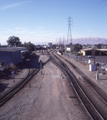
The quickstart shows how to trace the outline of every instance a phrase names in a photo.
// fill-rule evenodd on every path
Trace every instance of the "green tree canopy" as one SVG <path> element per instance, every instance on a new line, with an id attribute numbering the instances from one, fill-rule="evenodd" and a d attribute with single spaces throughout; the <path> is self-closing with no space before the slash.
<path id="1" fill-rule="evenodd" d="M 14 36 L 10 36 L 7 41 L 8 45 L 15 46 L 21 46 L 21 43 L 19 37 Z"/>
<path id="2" fill-rule="evenodd" d="M 97 47 L 99 49 L 101 49 L 101 44 L 98 44 Z"/>
<path id="3" fill-rule="evenodd" d="M 26 43 L 25 41 L 24 46 L 31 52 L 35 50 L 35 45 L 32 43 L 30 42 Z"/>
<path id="4" fill-rule="evenodd" d="M 74 50 L 77 52 L 81 51 L 79 50 L 82 49 L 82 45 L 77 43 L 77 44 L 74 45 Z"/>

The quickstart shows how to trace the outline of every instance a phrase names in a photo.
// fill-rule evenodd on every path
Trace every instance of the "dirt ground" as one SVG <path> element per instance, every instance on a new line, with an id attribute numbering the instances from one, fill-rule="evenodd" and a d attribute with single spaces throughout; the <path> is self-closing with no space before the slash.
<path id="1" fill-rule="evenodd" d="M 90 118 L 88 114 L 85 110 L 82 105 L 77 98 L 77 97 L 74 92 L 72 87 L 67 79 L 67 75 L 66 77 L 52 62 L 48 62 L 43 68 L 41 73 L 41 71 L 35 76 L 32 79 L 22 90 L 15 95 L 5 104 L 0 108 L 0 120 L 79 120 L 90 120 Z M 48 56 L 43 55 L 42 57 L 41 55 L 41 59 L 43 59 Z M 28 85 L 31 84 L 31 87 Z"/>

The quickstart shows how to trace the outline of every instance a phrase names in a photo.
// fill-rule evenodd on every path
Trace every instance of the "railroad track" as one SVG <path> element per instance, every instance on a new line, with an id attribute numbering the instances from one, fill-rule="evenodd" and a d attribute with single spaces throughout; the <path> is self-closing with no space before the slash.
<path id="1" fill-rule="evenodd" d="M 88 84 L 101 96 L 102 100 L 106 101 L 104 102 L 107 103 L 107 94 L 99 87 L 88 77 L 77 67 L 71 62 L 61 56 L 59 57 L 63 59 L 70 64 L 78 73 L 83 79 L 85 79 Z M 59 55 L 58 54 L 58 56 L 59 56 Z M 57 56 L 56 55 L 56 57 L 57 57 Z"/>
<path id="2" fill-rule="evenodd" d="M 76 78 L 72 73 L 68 66 L 61 60 L 55 55 L 51 55 L 54 53 L 51 52 L 50 58 L 53 62 L 55 65 L 56 65 L 67 75 L 70 82 L 74 89 L 74 90 L 78 97 L 81 102 L 86 110 L 92 118 L 92 119 L 97 120 L 103 120 L 107 119 L 107 115 L 106 113 L 107 111 L 103 111 L 106 110 L 102 108 L 99 103 L 95 103 L 90 97 L 85 90 L 83 86 L 81 86 L 81 85 Z M 103 101 L 102 102 L 101 104 L 105 105 L 106 109 L 107 103 Z M 98 99 L 101 99 L 101 95 L 100 98 L 98 93 L 94 93 L 98 95 L 95 96 L 98 96 Z M 59 63 L 55 60 L 58 59 L 60 63 Z M 92 88 L 94 89 L 92 85 L 91 88 Z M 91 89 L 90 91 L 92 91 Z M 61 56 L 60 57 L 61 59 Z"/>
<path id="3" fill-rule="evenodd" d="M 34 70 L 24 79 L 18 84 L 11 89 L 1 96 L 0 97 L 0 106 L 1 106 L 5 103 L 14 95 L 26 85 L 30 80 L 39 70 L 40 69 L 36 69 Z"/>
<path id="4" fill-rule="evenodd" d="M 13 87 L 8 91 L 2 95 L 0 97 L 0 107 L 4 104 L 13 96 L 19 91 L 32 79 L 35 74 L 37 74 L 37 73 L 40 69 L 39 68 L 37 69 L 32 68 L 34 69 L 30 69 L 30 65 L 28 64 L 25 65 L 29 68 L 29 70 L 28 75 L 20 82 L 16 85 Z M 48 59 L 44 64 L 43 62 L 43 66 L 48 63 L 50 59 Z"/>

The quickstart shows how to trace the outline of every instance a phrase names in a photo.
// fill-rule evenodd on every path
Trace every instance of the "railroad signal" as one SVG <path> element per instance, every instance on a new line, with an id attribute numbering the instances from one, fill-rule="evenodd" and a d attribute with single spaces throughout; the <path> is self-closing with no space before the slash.
<path id="1" fill-rule="evenodd" d="M 40 60 L 40 63 L 41 73 L 42 75 L 42 60 Z"/>
<path id="2" fill-rule="evenodd" d="M 42 70 L 42 60 L 40 60 L 40 67 Z"/>

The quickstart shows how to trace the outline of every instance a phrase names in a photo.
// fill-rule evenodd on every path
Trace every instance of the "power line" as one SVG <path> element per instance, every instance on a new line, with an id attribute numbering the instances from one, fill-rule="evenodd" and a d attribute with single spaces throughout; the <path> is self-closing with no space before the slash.
<path id="1" fill-rule="evenodd" d="M 89 16 L 85 17 L 87 16 L 83 16 L 86 18 L 81 21 L 85 20 L 84 21 L 86 22 L 90 21 L 105 13 L 107 12 L 105 11 L 102 13 L 96 16 L 96 13 L 100 13 L 99 10 L 100 12 L 102 8 L 103 10 L 107 5 L 107 3 L 105 4 L 101 7 L 89 15 L 87 14 Z M 102 0 L 99 4 L 98 3 L 94 9 L 99 6 L 99 5 L 105 1 L 106 0 Z M 90 17 L 94 15 L 95 15 L 94 18 Z M 82 25 L 82 24 L 79 24 L 79 26 Z M 92 18 L 91 20 L 88 19 Z M 80 23 L 80 19 L 79 22 Z M 76 24 L 78 24 L 77 22 Z M 90 10 L 89 9 L 89 11 L 90 11 Z M 88 11 L 88 13 L 89 13 L 89 12 Z M 87 20 L 88 20 L 89 21 L 87 21 Z"/>
<path id="2" fill-rule="evenodd" d="M 68 19 L 68 28 L 67 41 L 67 45 L 70 40 L 71 43 L 72 45 L 72 37 L 71 30 L 71 26 L 73 22 L 73 20 L 70 16 Z"/>
<path id="3" fill-rule="evenodd" d="M 90 11 L 94 11 L 95 7 L 96 8 L 104 2 L 106 0 L 103 0 L 101 1 L 96 5 L 93 7 L 93 9 L 87 11 L 85 14 L 81 15 L 82 16 L 78 18 L 77 21 L 80 21 L 81 17 L 82 19 L 83 21 L 85 16 L 86 19 L 86 15 L 88 17 L 90 17 L 89 13 L 90 15 Z M 104 7 L 103 5 L 102 9 Z M 93 13 L 92 12 L 92 14 L 93 14 Z"/>

